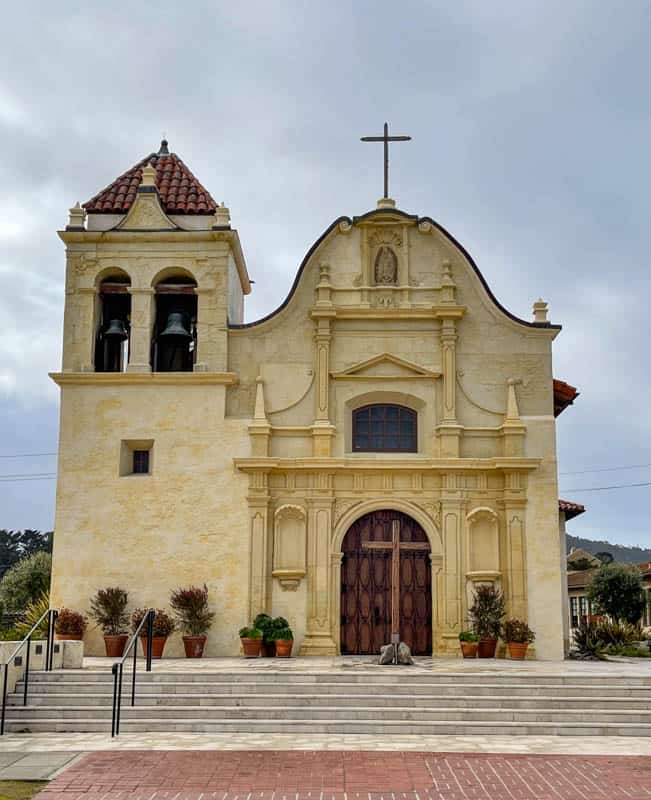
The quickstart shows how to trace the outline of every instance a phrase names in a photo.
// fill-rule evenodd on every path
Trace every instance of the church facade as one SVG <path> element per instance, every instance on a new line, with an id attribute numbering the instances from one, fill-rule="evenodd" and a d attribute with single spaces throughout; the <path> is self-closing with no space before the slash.
<path id="1" fill-rule="evenodd" d="M 118 585 L 128 590 L 131 606 L 166 607 L 172 588 L 206 583 L 216 615 L 208 640 L 206 655 L 237 655 L 238 629 L 262 611 L 289 618 L 300 654 L 372 653 L 391 638 L 391 611 L 398 612 L 401 635 L 417 653 L 455 654 L 476 584 L 496 583 L 505 591 L 509 615 L 526 619 L 537 634 L 535 656 L 547 659 L 563 658 L 563 555 L 559 533 L 552 355 L 552 342 L 561 328 L 548 322 L 546 303 L 536 302 L 533 321 L 521 320 L 500 306 L 468 252 L 433 219 L 405 213 L 387 198 L 366 214 L 336 219 L 309 248 L 285 303 L 262 320 L 244 323 L 243 302 L 251 287 L 240 241 L 227 208 L 218 205 L 166 142 L 145 158 L 87 203 L 71 209 L 69 225 L 59 234 L 67 249 L 63 368 L 51 376 L 61 388 L 60 445 L 52 588 L 52 603 L 84 611 L 96 589 Z M 100 633 L 87 633 L 87 653 L 102 654 Z M 175 636 L 165 654 L 181 655 L 183 646 Z"/>

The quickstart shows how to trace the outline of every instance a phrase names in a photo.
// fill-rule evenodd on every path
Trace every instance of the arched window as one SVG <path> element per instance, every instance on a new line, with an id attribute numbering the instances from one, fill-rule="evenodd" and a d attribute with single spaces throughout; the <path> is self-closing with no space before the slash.
<path id="1" fill-rule="evenodd" d="M 392 404 L 370 404 L 354 410 L 352 414 L 352 443 L 354 452 L 417 452 L 417 413 L 413 410 L 403 406 Z"/>
<path id="2" fill-rule="evenodd" d="M 128 363 L 129 353 L 131 298 L 129 291 L 130 281 L 127 275 L 119 274 L 102 280 L 99 289 L 99 320 L 96 332 L 95 353 L 95 371 L 100 372 L 124 372 Z"/>
<path id="3" fill-rule="evenodd" d="M 197 333 L 196 329 L 197 307 L 196 282 L 191 278 L 180 275 L 164 279 L 155 286 L 155 298 L 156 310 L 154 332 L 152 343 L 152 369 L 157 372 L 192 371 L 196 358 Z"/>

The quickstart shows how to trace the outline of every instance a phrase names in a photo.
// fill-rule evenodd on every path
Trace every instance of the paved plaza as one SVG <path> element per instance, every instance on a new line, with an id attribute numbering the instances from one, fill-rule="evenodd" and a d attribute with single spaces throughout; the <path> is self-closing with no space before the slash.
<path id="1" fill-rule="evenodd" d="M 78 760 L 51 782 L 39 796 L 39 800 L 384 800 L 595 800 L 636 800 L 651 797 L 651 759 L 638 757 L 572 756 L 542 756 L 383 752 L 248 751 L 226 752 L 187 751 L 183 752 L 125 751 L 95 753 Z"/>

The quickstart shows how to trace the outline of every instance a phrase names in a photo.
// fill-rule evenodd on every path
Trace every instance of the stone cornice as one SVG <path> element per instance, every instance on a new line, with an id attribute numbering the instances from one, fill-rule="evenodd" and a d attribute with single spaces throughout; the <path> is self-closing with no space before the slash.
<path id="1" fill-rule="evenodd" d="M 85 373 L 49 373 L 49 377 L 59 386 L 72 385 L 233 385 L 238 383 L 238 377 L 236 373 L 169 372 L 148 372 L 102 373 L 89 372 Z"/>
<path id="2" fill-rule="evenodd" d="M 334 472 L 345 471 L 380 471 L 399 470 L 440 472 L 479 471 L 511 471 L 526 472 L 538 469 L 542 459 L 513 457 L 438 459 L 433 458 L 388 456 L 379 458 L 348 457 L 338 458 L 234 458 L 235 467 L 245 472 L 270 471 L 279 472 L 291 470 Z"/>
<path id="3" fill-rule="evenodd" d="M 441 306 L 417 307 L 362 308 L 351 306 L 333 306 L 327 310 L 327 317 L 335 319 L 362 319 L 367 320 L 371 319 L 384 320 L 409 319 L 460 319 L 465 315 L 466 306 L 439 305 Z M 317 318 L 324 315 L 323 308 L 313 307 L 310 311 L 310 317 Z"/>

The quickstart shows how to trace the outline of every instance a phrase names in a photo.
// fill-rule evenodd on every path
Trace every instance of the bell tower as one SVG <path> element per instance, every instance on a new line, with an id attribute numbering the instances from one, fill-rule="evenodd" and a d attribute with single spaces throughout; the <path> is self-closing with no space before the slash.
<path id="1" fill-rule="evenodd" d="M 244 295 L 251 289 L 237 232 L 231 228 L 229 210 L 216 202 L 177 155 L 168 151 L 168 143 L 163 139 L 159 151 L 150 154 L 83 205 L 71 208 L 68 225 L 59 235 L 66 245 L 67 256 L 63 359 L 62 373 L 92 373 L 225 372 L 227 368 L 227 323 L 242 323 Z"/>

